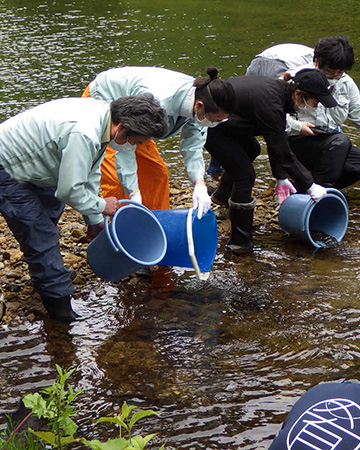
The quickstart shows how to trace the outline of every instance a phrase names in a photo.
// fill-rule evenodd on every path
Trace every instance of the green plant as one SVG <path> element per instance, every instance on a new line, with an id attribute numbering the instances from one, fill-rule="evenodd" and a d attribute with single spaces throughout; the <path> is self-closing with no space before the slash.
<path id="1" fill-rule="evenodd" d="M 52 448 L 61 450 L 71 443 L 76 441 L 74 435 L 78 427 L 71 417 L 75 416 L 75 407 L 71 405 L 82 390 L 74 391 L 72 387 L 68 382 L 68 379 L 75 370 L 63 371 L 60 366 L 56 365 L 56 369 L 59 376 L 57 381 L 51 386 L 42 390 L 38 393 L 26 395 L 23 400 L 26 407 L 31 409 L 34 414 L 39 418 L 47 419 L 51 431 L 39 431 L 29 430 L 35 435 L 43 440 L 52 446 Z"/>
<path id="2" fill-rule="evenodd" d="M 20 430 L 22 426 L 28 418 L 27 416 L 14 428 L 11 420 L 11 416 L 7 416 L 8 424 L 7 429 L 0 434 L 0 450 L 45 450 L 43 443 L 28 430 Z"/>
<path id="3" fill-rule="evenodd" d="M 134 411 L 135 406 L 128 406 L 125 401 L 121 408 L 121 414 L 114 417 L 108 417 L 100 418 L 96 423 L 103 423 L 108 422 L 119 426 L 119 437 L 116 439 L 111 439 L 105 442 L 94 440 L 89 441 L 84 438 L 75 438 L 74 435 L 78 428 L 72 418 L 76 413 L 76 409 L 72 404 L 81 391 L 81 390 L 74 391 L 68 381 L 75 369 L 64 371 L 57 365 L 55 366 L 59 376 L 57 381 L 51 386 L 42 390 L 38 393 L 26 395 L 23 400 L 25 406 L 30 409 L 39 418 L 43 418 L 47 420 L 51 431 L 36 431 L 29 429 L 31 433 L 44 441 L 52 447 L 50 448 L 62 450 L 74 442 L 81 443 L 93 450 L 143 450 L 156 433 L 150 434 L 144 437 L 137 435 L 133 436 L 133 427 L 139 420 L 145 417 L 158 414 L 152 410 L 146 410 Z M 23 450 L 23 447 L 9 447 L 9 450 Z M 29 448 L 24 450 L 39 450 L 40 447 Z M 124 430 L 127 434 L 126 438 L 121 435 Z M 163 444 L 159 450 L 163 450 L 166 444 Z"/>
<path id="4" fill-rule="evenodd" d="M 133 426 L 141 419 L 150 415 L 159 415 L 152 410 L 145 410 L 134 412 L 135 406 L 128 406 L 126 402 L 124 402 L 121 409 L 121 415 L 113 417 L 104 417 L 99 419 L 97 423 L 111 422 L 119 427 L 119 438 L 107 441 L 103 443 L 97 440 L 88 441 L 84 438 L 79 440 L 93 450 L 143 450 L 148 443 L 157 433 L 150 434 L 144 437 L 139 435 L 133 436 L 132 433 Z M 122 430 L 125 430 L 128 434 L 128 439 L 122 437 Z M 163 444 L 159 450 L 161 450 L 166 446 Z"/>

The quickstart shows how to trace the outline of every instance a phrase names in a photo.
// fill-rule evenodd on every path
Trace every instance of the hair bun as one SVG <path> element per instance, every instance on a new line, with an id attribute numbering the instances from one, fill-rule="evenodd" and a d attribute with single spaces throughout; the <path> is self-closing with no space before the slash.
<path id="1" fill-rule="evenodd" d="M 206 71 L 210 78 L 213 79 L 217 78 L 219 72 L 217 68 L 213 66 L 210 67 L 206 69 L 208 70 Z"/>

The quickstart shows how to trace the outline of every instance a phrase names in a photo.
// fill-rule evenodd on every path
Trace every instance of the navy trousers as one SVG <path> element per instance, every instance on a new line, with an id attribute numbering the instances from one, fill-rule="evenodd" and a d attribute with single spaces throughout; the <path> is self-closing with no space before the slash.
<path id="1" fill-rule="evenodd" d="M 72 294 L 74 290 L 69 270 L 64 267 L 63 260 L 60 252 L 59 233 L 57 224 L 65 205 L 54 196 L 54 190 L 42 189 L 28 183 L 23 184 L 13 180 L 7 172 L 0 165 L 0 211 L 19 244 L 30 271 L 35 290 L 43 297 L 58 298 Z"/>

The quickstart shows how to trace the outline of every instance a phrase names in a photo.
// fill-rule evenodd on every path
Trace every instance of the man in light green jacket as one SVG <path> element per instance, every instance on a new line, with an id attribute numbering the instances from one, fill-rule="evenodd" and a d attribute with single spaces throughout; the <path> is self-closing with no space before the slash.
<path id="1" fill-rule="evenodd" d="M 75 319 L 76 315 L 71 306 L 71 295 L 74 291 L 69 270 L 64 267 L 60 251 L 57 224 L 66 203 L 81 213 L 88 225 L 88 238 L 92 240 L 102 228 L 103 222 L 102 214 L 114 214 L 120 205 L 115 197 L 102 198 L 98 196 L 101 163 L 107 143 L 112 140 L 121 145 L 127 143 L 136 144 L 164 134 L 168 125 L 165 112 L 150 94 L 119 99 L 110 104 L 96 99 L 71 98 L 55 100 L 28 110 L 0 124 L 0 210 L 18 242 L 28 265 L 36 291 L 40 294 L 43 303 L 51 318 L 67 321 Z"/>

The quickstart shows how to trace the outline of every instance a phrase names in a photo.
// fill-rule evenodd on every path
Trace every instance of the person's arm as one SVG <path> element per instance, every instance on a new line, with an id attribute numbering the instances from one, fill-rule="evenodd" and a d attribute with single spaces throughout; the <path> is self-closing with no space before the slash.
<path id="1" fill-rule="evenodd" d="M 115 155 L 115 159 L 116 169 L 117 175 L 120 182 L 123 186 L 126 194 L 130 194 L 139 190 L 137 171 L 137 165 L 135 152 L 136 148 L 134 144 L 133 148 L 125 151 L 116 151 Z M 116 146 L 111 143 L 111 146 L 116 150 Z"/>
<path id="2" fill-rule="evenodd" d="M 277 179 L 284 179 L 290 176 L 295 182 L 300 192 L 306 192 L 314 182 L 311 172 L 306 169 L 300 162 L 293 153 L 290 148 L 285 131 L 276 134 L 264 136 L 266 143 L 273 176 Z"/>
<path id="3" fill-rule="evenodd" d="M 349 86 L 348 94 L 349 96 L 349 106 L 348 119 L 352 121 L 356 126 L 359 130 L 360 128 L 360 95 L 358 87 L 352 79 L 350 79 Z"/>
<path id="4" fill-rule="evenodd" d="M 294 117 L 289 114 L 287 114 L 286 117 L 286 132 L 288 136 L 299 135 L 302 127 L 302 122 L 298 120 Z"/>
<path id="5" fill-rule="evenodd" d="M 185 124 L 180 133 L 180 151 L 184 159 L 184 164 L 188 175 L 191 181 L 194 183 L 198 180 L 203 180 L 205 171 L 204 166 L 203 151 L 203 147 L 206 141 L 207 133 L 207 128 L 199 126 L 192 120 Z"/>
<path id="6" fill-rule="evenodd" d="M 180 151 L 184 158 L 184 162 L 186 170 L 190 179 L 194 183 L 193 200 L 193 206 L 197 211 L 197 216 L 199 220 L 211 207 L 211 199 L 208 194 L 204 179 L 204 171 L 203 148 L 205 144 L 207 135 L 207 128 L 198 126 L 195 122 L 191 120 L 181 129 L 180 138 Z"/>

